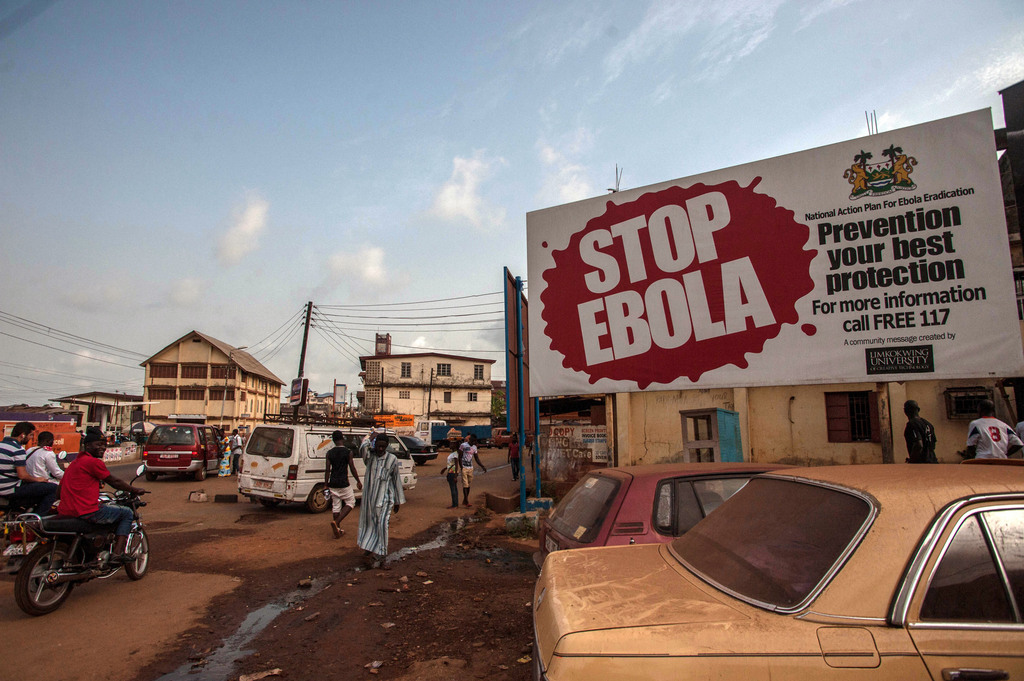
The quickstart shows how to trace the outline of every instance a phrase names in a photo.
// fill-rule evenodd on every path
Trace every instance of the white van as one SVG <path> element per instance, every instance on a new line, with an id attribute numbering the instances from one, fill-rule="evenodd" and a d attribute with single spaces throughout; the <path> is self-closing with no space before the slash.
<path id="1" fill-rule="evenodd" d="M 326 453 L 333 447 L 332 434 L 337 429 L 345 433 L 345 444 L 356 453 L 361 442 L 370 432 L 369 428 L 277 424 L 256 426 L 245 445 L 238 475 L 238 493 L 269 506 L 287 502 L 304 503 L 310 512 L 319 513 L 330 509 L 330 502 L 325 493 Z M 414 462 L 403 442 L 389 429 L 386 433 L 389 442 L 388 450 L 399 458 L 403 489 L 412 490 L 418 481 Z M 361 457 L 355 456 L 355 466 L 360 478 L 366 473 Z M 357 498 L 361 497 L 361 490 L 354 489 Z"/>
<path id="2" fill-rule="evenodd" d="M 416 423 L 414 436 L 429 444 L 437 444 L 431 437 L 432 426 L 445 426 L 448 424 L 443 420 L 429 420 L 425 419 L 417 422 Z"/>

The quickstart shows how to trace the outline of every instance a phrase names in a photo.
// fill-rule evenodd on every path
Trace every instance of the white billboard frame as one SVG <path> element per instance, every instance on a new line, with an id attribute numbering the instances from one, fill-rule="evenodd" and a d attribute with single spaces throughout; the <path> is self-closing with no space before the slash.
<path id="1" fill-rule="evenodd" d="M 792 154 L 527 213 L 531 394 L 541 396 L 701 388 L 1001 377 L 1024 374 L 1024 359 L 990 109 L 982 110 Z"/>

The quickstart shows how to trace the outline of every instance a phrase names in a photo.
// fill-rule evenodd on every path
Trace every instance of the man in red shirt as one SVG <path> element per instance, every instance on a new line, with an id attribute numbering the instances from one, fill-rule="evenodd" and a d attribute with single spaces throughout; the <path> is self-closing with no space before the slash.
<path id="1" fill-rule="evenodd" d="M 125 555 L 133 514 L 127 507 L 99 503 L 99 493 L 104 482 L 116 489 L 139 495 L 146 493 L 144 489 L 136 487 L 112 475 L 107 468 L 103 460 L 107 440 L 98 428 L 90 427 L 84 437 L 84 453 L 78 456 L 68 467 L 60 483 L 60 503 L 57 510 L 61 516 L 76 517 L 98 524 L 115 524 L 116 543 L 108 562 L 112 564 L 123 564 L 132 561 Z"/>

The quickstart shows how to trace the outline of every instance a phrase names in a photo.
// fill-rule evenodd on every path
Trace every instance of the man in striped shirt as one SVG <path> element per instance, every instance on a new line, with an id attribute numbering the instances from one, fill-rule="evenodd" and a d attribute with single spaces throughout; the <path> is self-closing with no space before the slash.
<path id="1" fill-rule="evenodd" d="M 5 437 L 0 443 L 0 496 L 7 498 L 13 506 L 32 507 L 33 512 L 41 515 L 49 512 L 58 495 L 58 486 L 42 478 L 30 475 L 26 468 L 27 455 L 24 447 L 30 440 L 35 428 L 30 422 L 18 422 L 13 428 L 9 437 Z"/>

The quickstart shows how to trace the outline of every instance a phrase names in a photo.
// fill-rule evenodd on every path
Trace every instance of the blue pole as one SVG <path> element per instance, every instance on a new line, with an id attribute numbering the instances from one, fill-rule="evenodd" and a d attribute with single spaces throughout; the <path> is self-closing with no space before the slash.
<path id="1" fill-rule="evenodd" d="M 517 365 L 516 379 L 517 383 L 517 398 L 519 403 L 517 411 L 517 435 L 519 447 L 519 462 L 520 469 L 519 473 L 520 487 L 520 513 L 526 513 L 526 494 L 525 471 L 523 464 L 523 453 L 525 449 L 525 413 L 526 403 L 523 393 L 523 356 L 524 350 L 522 332 L 523 328 L 522 317 L 522 294 L 523 286 L 521 277 L 517 276 L 515 280 L 516 290 L 516 309 Z"/>
<path id="2" fill-rule="evenodd" d="M 541 465 L 539 445 L 540 423 L 540 417 L 539 398 L 532 398 L 534 410 L 534 422 L 535 426 L 533 450 L 533 454 L 535 462 L 536 482 L 536 488 L 535 497 L 539 499 L 542 495 L 541 488 Z"/>

